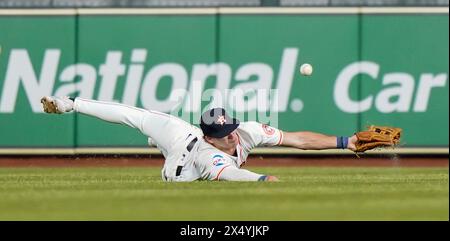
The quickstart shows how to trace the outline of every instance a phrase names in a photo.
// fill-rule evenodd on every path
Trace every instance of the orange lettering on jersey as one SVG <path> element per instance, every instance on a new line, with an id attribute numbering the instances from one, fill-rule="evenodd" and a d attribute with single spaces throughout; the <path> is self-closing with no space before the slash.
<path id="1" fill-rule="evenodd" d="M 264 131 L 267 135 L 273 135 L 275 133 L 275 129 L 274 129 L 271 127 L 265 124 L 262 124 L 262 127 Z"/>

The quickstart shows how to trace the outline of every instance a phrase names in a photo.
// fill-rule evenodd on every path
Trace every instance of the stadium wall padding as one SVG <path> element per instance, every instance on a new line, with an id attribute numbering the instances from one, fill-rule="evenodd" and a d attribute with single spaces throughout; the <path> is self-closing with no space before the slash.
<path id="1" fill-rule="evenodd" d="M 446 13 L 380 13 L 376 14 L 352 13 L 283 14 L 279 13 L 225 14 L 215 9 L 207 14 L 83 14 L 77 13 L 64 15 L 44 14 L 0 14 L 0 140 L 0 148 L 19 147 L 145 147 L 148 139 L 136 130 L 77 114 L 49 115 L 42 112 L 39 100 L 43 95 L 68 95 L 107 101 L 113 101 L 169 113 L 177 113 L 185 120 L 198 125 L 200 113 L 211 105 L 211 98 L 241 120 L 255 120 L 270 124 L 286 131 L 312 131 L 332 135 L 349 135 L 372 124 L 397 126 L 404 128 L 403 147 L 448 147 L 449 105 L 448 68 L 449 67 L 448 8 Z M 315 68 L 312 76 L 300 76 L 299 65 L 309 62 Z M 211 91 L 203 91 L 210 89 L 221 90 L 220 95 Z"/>

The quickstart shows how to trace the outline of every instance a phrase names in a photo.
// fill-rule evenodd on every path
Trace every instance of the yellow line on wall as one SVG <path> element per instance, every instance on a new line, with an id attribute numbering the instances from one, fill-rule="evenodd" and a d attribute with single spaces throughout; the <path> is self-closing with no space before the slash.
<path id="1" fill-rule="evenodd" d="M 7 9 L 0 9 L 0 15 L 6 15 L 4 16 L 13 15 L 11 16 L 23 15 L 27 16 L 28 15 L 76 15 L 78 11 L 74 8 L 70 9 L 9 9 L 5 8 Z"/>
<path id="2" fill-rule="evenodd" d="M 80 8 L 77 12 L 81 15 L 210 15 L 218 13 L 218 8 L 146 8 L 134 9 L 126 8 L 104 9 L 84 9 Z"/>
<path id="3" fill-rule="evenodd" d="M 439 7 L 294 7 L 290 8 L 286 7 L 275 7 L 267 8 L 261 7 L 263 8 L 219 8 L 219 12 L 222 14 L 360 14 L 358 13 L 367 14 L 405 14 L 418 13 L 422 14 L 425 13 L 440 14 L 444 13 L 449 14 L 449 8 Z"/>
<path id="4" fill-rule="evenodd" d="M 51 9 L 7 9 L 9 8 L 0 9 L 0 15 L 11 15 L 15 16 L 20 15 L 105 15 L 211 15 L 219 13 L 224 14 L 297 14 L 449 14 L 449 7 L 244 7 L 246 8 L 238 7 L 220 7 L 218 8 L 85 8 Z"/>

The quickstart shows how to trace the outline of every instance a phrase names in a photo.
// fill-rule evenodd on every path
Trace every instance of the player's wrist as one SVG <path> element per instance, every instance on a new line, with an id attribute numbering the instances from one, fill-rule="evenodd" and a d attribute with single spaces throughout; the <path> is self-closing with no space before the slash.
<path id="1" fill-rule="evenodd" d="M 338 149 L 347 149 L 349 142 L 349 137 L 341 136 L 337 136 L 336 139 L 336 144 L 337 142 L 336 147 Z"/>

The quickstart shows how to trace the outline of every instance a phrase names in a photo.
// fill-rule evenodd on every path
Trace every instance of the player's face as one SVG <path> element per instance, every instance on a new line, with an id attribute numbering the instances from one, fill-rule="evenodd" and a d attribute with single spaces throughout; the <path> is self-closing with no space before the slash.
<path id="1" fill-rule="evenodd" d="M 228 144 L 232 147 L 236 146 L 238 143 L 238 138 L 237 133 L 238 132 L 234 131 L 233 132 L 228 135 L 229 136 L 224 137 L 225 141 L 224 142 Z"/>
<path id="2" fill-rule="evenodd" d="M 208 138 L 210 143 L 216 147 L 220 149 L 230 149 L 236 147 L 236 146 L 238 143 L 238 138 L 237 133 L 238 132 L 234 131 L 233 132 L 226 136 L 222 138 Z"/>

